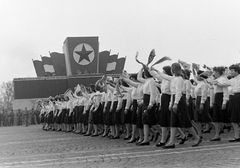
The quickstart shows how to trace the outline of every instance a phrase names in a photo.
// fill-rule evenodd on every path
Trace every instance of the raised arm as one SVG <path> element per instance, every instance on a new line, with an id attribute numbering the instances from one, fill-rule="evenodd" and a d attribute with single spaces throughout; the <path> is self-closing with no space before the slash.
<path id="1" fill-rule="evenodd" d="M 142 83 L 145 83 L 146 81 L 147 80 L 142 77 L 143 73 L 142 69 L 143 71 L 143 67 L 138 73 L 137 78 L 138 81 Z"/>
<path id="2" fill-rule="evenodd" d="M 152 70 L 157 72 L 158 75 L 160 79 L 164 79 L 170 81 L 175 77 L 171 76 L 170 76 L 159 71 L 153 67 L 151 67 Z"/>
<path id="3" fill-rule="evenodd" d="M 136 88 L 138 87 L 139 83 L 133 81 L 127 78 L 123 77 L 122 79 L 128 84 Z"/>
<path id="4" fill-rule="evenodd" d="M 150 96 L 150 100 L 149 105 L 151 106 L 155 104 L 156 102 L 156 100 L 158 96 L 158 91 L 157 90 L 155 81 L 153 79 L 149 81 Z"/>
<path id="5" fill-rule="evenodd" d="M 191 94 L 191 90 L 192 86 L 191 82 L 189 80 L 185 80 L 184 85 L 185 83 L 186 91 L 186 101 L 188 102 Z"/>

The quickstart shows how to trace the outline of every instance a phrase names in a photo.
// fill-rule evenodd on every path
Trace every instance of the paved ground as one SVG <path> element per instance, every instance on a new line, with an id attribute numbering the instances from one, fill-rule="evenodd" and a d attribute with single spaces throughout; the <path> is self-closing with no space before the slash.
<path id="1" fill-rule="evenodd" d="M 170 168 L 179 167 L 183 168 L 212 167 L 224 168 L 228 167 L 233 168 L 240 168 L 240 143 L 230 143 L 226 141 L 232 137 L 232 132 L 223 134 L 221 142 L 210 142 L 209 140 L 213 135 L 213 133 L 207 134 L 203 134 L 204 140 L 200 147 L 191 148 L 192 140 L 187 141 L 185 145 L 179 145 L 174 149 L 163 149 L 155 147 L 155 143 L 152 142 L 150 146 L 139 147 L 134 144 L 128 144 L 123 140 L 110 140 L 106 138 L 96 137 L 85 137 L 81 135 L 77 135 L 72 133 L 54 132 L 47 132 L 42 130 L 40 125 L 25 127 L 20 126 L 0 128 L 0 168 L 6 168 L 10 167 L 19 168 L 29 168 L 42 167 L 46 168 L 85 167 L 102 167 L 106 168 L 123 167 L 129 168 L 130 167 L 157 167 Z"/>

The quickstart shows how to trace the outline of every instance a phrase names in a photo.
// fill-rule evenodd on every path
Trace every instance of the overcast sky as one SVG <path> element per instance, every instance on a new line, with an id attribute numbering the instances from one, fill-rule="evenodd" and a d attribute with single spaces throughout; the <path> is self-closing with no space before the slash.
<path id="1" fill-rule="evenodd" d="M 0 83 L 8 81 L 18 77 L 36 77 L 32 59 L 40 59 L 40 55 L 49 55 L 49 51 L 62 52 L 63 43 L 66 37 L 83 36 L 99 36 L 100 47 L 99 51 L 110 50 L 112 54 L 119 53 L 119 56 L 127 56 L 127 60 L 125 65 L 125 69 L 130 72 L 137 72 L 141 66 L 134 61 L 136 51 L 139 51 L 139 60 L 147 63 L 147 58 L 151 49 L 156 49 L 156 59 L 166 55 L 174 60 L 163 65 L 169 64 L 180 59 L 187 62 L 192 63 L 206 64 L 210 66 L 220 65 L 224 65 L 228 66 L 233 63 L 240 62 L 240 0 L 234 0 L 229 1 L 225 0 L 0 0 L 0 65 Z M 156 67 L 161 69 L 162 64 Z"/>

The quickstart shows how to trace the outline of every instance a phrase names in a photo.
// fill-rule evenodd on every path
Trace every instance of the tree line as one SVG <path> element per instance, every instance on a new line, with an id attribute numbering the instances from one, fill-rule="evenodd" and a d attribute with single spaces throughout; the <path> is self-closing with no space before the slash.
<path id="1" fill-rule="evenodd" d="M 0 108 L 1 110 L 6 109 L 10 110 L 11 108 L 12 110 L 13 104 L 14 103 L 12 103 L 14 99 L 14 90 L 13 81 L 9 81 L 7 82 L 3 82 L 0 86 Z"/>

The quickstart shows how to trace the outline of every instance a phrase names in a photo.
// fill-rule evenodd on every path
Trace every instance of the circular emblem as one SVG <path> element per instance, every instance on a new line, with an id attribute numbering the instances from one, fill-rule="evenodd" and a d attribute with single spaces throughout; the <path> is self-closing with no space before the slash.
<path id="1" fill-rule="evenodd" d="M 94 52 L 93 48 L 88 44 L 86 43 L 82 43 L 78 45 L 74 48 L 73 53 L 73 57 L 76 63 L 78 63 L 80 65 L 87 65 L 91 63 L 94 59 Z"/>

